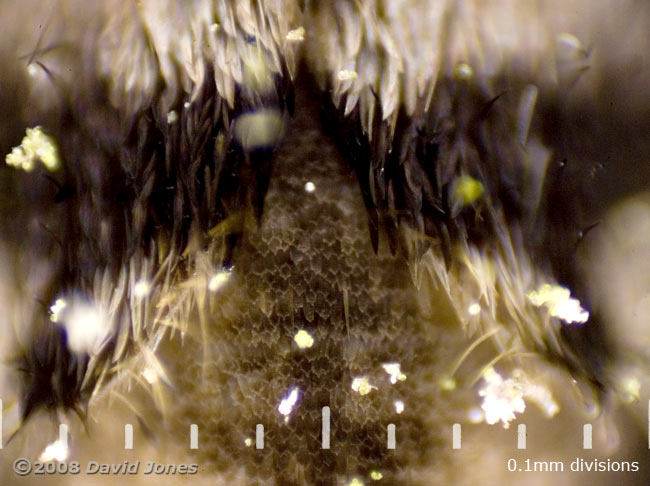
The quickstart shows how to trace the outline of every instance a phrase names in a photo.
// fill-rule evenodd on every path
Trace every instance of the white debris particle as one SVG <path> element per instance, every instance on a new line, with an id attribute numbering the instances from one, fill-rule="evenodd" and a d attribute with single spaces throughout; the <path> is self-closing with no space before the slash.
<path id="1" fill-rule="evenodd" d="M 315 191 L 316 187 L 314 183 L 310 181 L 306 183 L 304 187 L 305 191 L 309 193 L 313 193 Z"/>
<path id="2" fill-rule="evenodd" d="M 214 23 L 210 25 L 210 30 L 212 34 L 216 34 L 218 32 L 219 28 L 219 24 L 215 23 Z"/>
<path id="3" fill-rule="evenodd" d="M 67 459 L 68 455 L 68 449 L 58 438 L 56 441 L 48 445 L 40 455 L 38 460 L 41 462 L 45 462 L 54 461 L 63 462 Z"/>
<path id="4" fill-rule="evenodd" d="M 480 314 L 481 310 L 481 308 L 480 304 L 476 303 L 472 303 L 468 308 L 468 312 L 471 316 L 475 316 Z"/>
<path id="5" fill-rule="evenodd" d="M 58 298 L 52 306 L 51 304 L 50 311 L 51 313 L 50 320 L 55 323 L 60 322 L 61 317 L 62 313 L 67 306 L 68 305 L 66 300 L 62 298 Z"/>
<path id="6" fill-rule="evenodd" d="M 77 297 L 68 302 L 64 299 L 58 299 L 50 308 L 52 312 L 51 320 L 62 327 L 66 331 L 68 349 L 75 353 L 92 355 L 97 353 L 108 337 L 111 330 L 111 320 L 103 308 L 95 303 L 83 298 Z"/>
<path id="7" fill-rule="evenodd" d="M 523 413 L 525 409 L 525 403 L 523 399 L 523 393 L 521 389 L 513 379 L 504 380 L 500 374 L 490 367 L 482 375 L 486 385 L 479 392 L 479 396 L 483 397 L 483 402 L 481 406 L 485 414 L 485 419 L 488 424 L 492 425 L 500 421 L 504 423 L 504 428 L 509 428 L 510 422 L 515 419 L 515 413 Z"/>
<path id="8" fill-rule="evenodd" d="M 39 70 L 35 64 L 31 63 L 30 63 L 27 68 L 29 76 L 32 77 L 36 77 L 39 72 Z"/>
<path id="9" fill-rule="evenodd" d="M 247 447 L 251 447 L 253 443 L 252 439 L 250 438 L 246 438 L 244 442 Z"/>
<path id="10" fill-rule="evenodd" d="M 370 384 L 367 376 L 363 376 L 354 378 L 352 382 L 351 387 L 353 391 L 358 392 L 361 396 L 366 395 L 374 389 L 378 388 Z"/>
<path id="11" fill-rule="evenodd" d="M 395 384 L 398 380 L 401 381 L 405 381 L 407 377 L 401 371 L 399 363 L 386 363 L 382 365 L 382 366 L 386 372 L 390 375 L 390 380 L 391 384 Z"/>
<path id="12" fill-rule="evenodd" d="M 364 486 L 364 483 L 359 479 L 355 477 L 348 483 L 348 486 Z"/>
<path id="13" fill-rule="evenodd" d="M 299 330 L 294 336 L 294 340 L 300 349 L 310 348 L 314 344 L 314 340 L 312 336 L 307 331 L 303 330 Z"/>
<path id="14" fill-rule="evenodd" d="M 278 411 L 285 416 L 285 422 L 289 422 L 289 417 L 293 410 L 298 400 L 299 394 L 299 388 L 295 387 L 289 392 L 287 396 L 283 399 L 278 407 Z"/>
<path id="15" fill-rule="evenodd" d="M 167 123 L 170 125 L 174 124 L 178 119 L 178 115 L 176 111 L 172 110 L 167 115 Z"/>
<path id="16" fill-rule="evenodd" d="M 356 79 L 358 75 L 355 71 L 351 70 L 340 70 L 337 76 L 339 81 L 346 81 Z"/>
<path id="17" fill-rule="evenodd" d="M 11 153 L 6 156 L 6 164 L 13 167 L 29 172 L 34 169 L 37 161 L 40 161 L 48 170 L 53 171 L 57 170 L 60 166 L 60 162 L 57 149 L 53 139 L 44 133 L 40 126 L 26 129 L 26 135 L 23 139 L 20 146 L 14 147 Z"/>
<path id="18" fill-rule="evenodd" d="M 545 306 L 548 308 L 551 315 L 560 319 L 569 324 L 574 323 L 585 323 L 589 318 L 589 313 L 581 307 L 580 303 L 577 299 L 571 298 L 569 289 L 558 285 L 544 284 L 539 289 L 528 292 L 527 297 L 532 304 L 538 307 Z"/>
<path id="19" fill-rule="evenodd" d="M 133 293 L 134 297 L 138 299 L 142 299 L 148 296 L 151 291 L 151 284 L 146 280 L 139 280 L 135 282 L 133 289 Z"/>
<path id="20" fill-rule="evenodd" d="M 300 42 L 304 40 L 304 37 L 306 32 L 303 26 L 298 28 L 290 31 L 286 34 L 286 39 L 291 42 Z"/>
<path id="21" fill-rule="evenodd" d="M 208 289 L 212 292 L 216 292 L 222 288 L 226 284 L 230 278 L 232 274 L 232 269 L 228 270 L 223 270 L 213 275 L 210 279 L 208 283 Z"/>
<path id="22" fill-rule="evenodd" d="M 376 470 L 371 470 L 370 474 L 370 478 L 373 480 L 377 481 L 382 479 L 383 477 L 382 473 Z"/>
<path id="23" fill-rule="evenodd" d="M 396 400 L 394 403 L 395 410 L 397 414 L 401 414 L 404 411 L 405 407 L 404 402 L 400 400 Z"/>
<path id="24" fill-rule="evenodd" d="M 183 106 L 184 106 L 185 109 L 189 109 L 191 105 L 190 102 L 185 102 Z"/>
<path id="25" fill-rule="evenodd" d="M 535 403 L 548 418 L 555 416 L 559 411 L 559 405 L 555 401 L 549 389 L 543 385 L 535 383 L 527 377 L 522 370 L 518 369 L 513 371 L 513 378 L 521 388 L 526 399 Z"/>
<path id="26" fill-rule="evenodd" d="M 523 413 L 526 407 L 524 398 L 531 400 L 539 406 L 547 416 L 551 417 L 558 413 L 559 407 L 546 387 L 532 382 L 521 370 L 514 370 L 512 378 L 505 379 L 490 366 L 482 375 L 486 385 L 478 393 L 484 399 L 481 407 L 485 415 L 485 421 L 489 424 L 495 424 L 500 421 L 504 423 L 504 428 L 508 428 L 510 424 L 515 418 L 515 413 Z"/>

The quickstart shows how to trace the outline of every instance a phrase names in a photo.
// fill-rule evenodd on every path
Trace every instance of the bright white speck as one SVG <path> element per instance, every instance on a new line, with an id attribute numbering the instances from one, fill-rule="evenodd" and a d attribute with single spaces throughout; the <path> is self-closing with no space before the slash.
<path id="1" fill-rule="evenodd" d="M 211 33 L 215 34 L 218 32 L 219 28 L 219 24 L 215 23 L 214 23 L 210 25 L 210 29 Z"/>
<path id="2" fill-rule="evenodd" d="M 639 379 L 633 376 L 625 376 L 621 381 L 621 388 L 622 392 L 626 395 L 626 401 L 631 402 L 638 400 L 640 396 L 641 383 L 640 383 Z"/>
<path id="3" fill-rule="evenodd" d="M 353 390 L 363 396 L 369 393 L 374 389 L 378 388 L 370 384 L 367 376 L 363 376 L 361 377 L 357 377 L 353 379 L 351 386 Z"/>
<path id="4" fill-rule="evenodd" d="M 184 106 L 185 109 L 189 109 L 191 105 L 190 102 L 185 102 L 183 106 Z"/>
<path id="5" fill-rule="evenodd" d="M 55 302 L 50 308 L 51 315 L 50 320 L 55 323 L 60 322 L 61 317 L 62 313 L 67 306 L 67 301 L 62 298 L 58 298 Z"/>
<path id="6" fill-rule="evenodd" d="M 151 290 L 151 285 L 148 281 L 144 280 L 138 280 L 134 285 L 133 290 L 133 294 L 135 298 L 140 299 L 144 298 L 148 296 Z"/>
<path id="7" fill-rule="evenodd" d="M 246 438 L 244 442 L 247 447 L 251 447 L 253 443 L 252 439 L 250 438 Z"/>
<path id="8" fill-rule="evenodd" d="M 404 402 L 400 400 L 398 400 L 394 402 L 394 404 L 395 410 L 397 414 L 401 414 L 404 410 L 405 409 Z"/>
<path id="9" fill-rule="evenodd" d="M 286 34 L 286 39 L 291 42 L 299 42 L 304 40 L 304 37 L 306 32 L 303 26 L 298 28 L 290 31 Z"/>
<path id="10" fill-rule="evenodd" d="M 111 331 L 111 319 L 102 308 L 93 302 L 80 298 L 75 298 L 66 305 L 57 302 L 60 300 L 66 301 L 58 298 L 50 310 L 55 310 L 51 317 L 52 321 L 56 316 L 56 323 L 64 328 L 66 332 L 68 348 L 73 352 L 81 354 L 86 353 L 91 355 L 99 351 Z"/>
<path id="11" fill-rule="evenodd" d="M 359 479 L 355 477 L 348 483 L 348 486 L 364 486 L 364 483 Z"/>
<path id="12" fill-rule="evenodd" d="M 294 340 L 300 349 L 310 348 L 313 345 L 314 341 L 313 337 L 305 330 L 299 330 L 294 337 Z"/>
<path id="13" fill-rule="evenodd" d="M 527 297 L 532 304 L 538 307 L 543 305 L 547 307 L 551 315 L 560 319 L 569 324 L 576 323 L 583 324 L 589 319 L 589 313 L 581 307 L 580 303 L 577 299 L 571 298 L 569 289 L 558 285 L 544 284 L 539 289 L 528 292 Z"/>
<path id="14" fill-rule="evenodd" d="M 481 313 L 481 308 L 479 304 L 477 303 L 472 303 L 468 308 L 468 312 L 471 316 L 475 316 Z"/>
<path id="15" fill-rule="evenodd" d="M 358 75 L 355 71 L 351 70 L 340 70 L 337 76 L 339 81 L 346 81 L 355 79 Z"/>
<path id="16" fill-rule="evenodd" d="M 385 370 L 390 376 L 390 382 L 393 384 L 397 383 L 398 380 L 403 381 L 407 379 L 406 375 L 401 372 L 400 365 L 399 363 L 386 363 L 382 365 Z"/>
<path id="17" fill-rule="evenodd" d="M 67 459 L 68 455 L 68 449 L 58 438 L 56 441 L 48 445 L 44 450 L 39 457 L 39 461 L 44 462 L 54 461 L 63 462 Z"/>
<path id="18" fill-rule="evenodd" d="M 461 80 L 470 80 L 473 76 L 473 70 L 471 66 L 465 63 L 460 63 L 454 68 L 454 73 L 457 78 Z"/>
<path id="19" fill-rule="evenodd" d="M 376 470 L 372 470 L 370 473 L 370 475 L 371 479 L 377 481 L 382 479 L 383 477 L 382 473 L 381 472 Z"/>
<path id="20" fill-rule="evenodd" d="M 211 277 L 208 283 L 208 289 L 212 292 L 216 292 L 222 288 L 226 284 L 230 278 L 232 274 L 232 270 L 222 270 Z"/>
<path id="21" fill-rule="evenodd" d="M 149 366 L 143 370 L 142 375 L 145 380 L 150 384 L 152 384 L 156 383 L 159 379 L 159 373 L 152 367 Z"/>
<path id="22" fill-rule="evenodd" d="M 167 123 L 170 125 L 174 124 L 178 119 L 178 114 L 175 112 L 177 111 L 171 110 L 167 115 Z"/>
<path id="23" fill-rule="evenodd" d="M 312 193 L 315 191 L 316 187 L 314 183 L 310 181 L 304 185 L 305 192 Z"/>
<path id="24" fill-rule="evenodd" d="M 283 399 L 278 407 L 278 411 L 285 416 L 285 422 L 289 422 L 289 417 L 293 410 L 298 400 L 299 394 L 299 388 L 295 386 L 289 393 L 286 398 Z"/>
<path id="25" fill-rule="evenodd" d="M 30 63 L 27 68 L 29 76 L 32 77 L 36 77 L 38 73 L 38 69 L 37 66 L 32 63 Z"/>

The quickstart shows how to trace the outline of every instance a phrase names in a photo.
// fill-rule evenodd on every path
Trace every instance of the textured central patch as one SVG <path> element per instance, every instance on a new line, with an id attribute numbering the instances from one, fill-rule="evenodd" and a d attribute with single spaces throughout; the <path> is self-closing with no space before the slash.
<path id="1" fill-rule="evenodd" d="M 274 156 L 273 171 L 259 228 L 245 231 L 233 257 L 232 278 L 211 303 L 206 343 L 186 343 L 182 351 L 189 361 L 177 361 L 174 382 L 185 392 L 176 403 L 179 435 L 185 436 L 189 423 L 198 423 L 201 432 L 200 461 L 225 473 L 245 466 L 247 475 L 262 484 L 346 484 L 356 478 L 365 482 L 381 473 L 384 484 L 415 484 L 418 470 L 440 460 L 452 418 L 445 410 L 448 404 L 436 385 L 459 347 L 458 326 L 444 318 L 444 308 L 438 316 L 424 315 L 419 297 L 402 257 L 390 255 L 383 243 L 377 255 L 373 252 L 368 234 L 367 213 L 357 184 L 340 152 L 321 129 L 317 103 L 306 94 L 298 93 L 301 110 L 289 124 L 287 137 Z M 321 449 L 322 409 L 325 405 L 331 408 L 331 449 Z M 265 425 L 265 450 L 257 450 L 252 445 L 257 423 Z M 396 424 L 397 449 L 387 449 L 387 425 Z M 294 338 L 301 331 L 312 337 L 313 345 L 300 347 Z M 383 365 L 398 362 L 402 373 L 396 378 Z M 195 357 L 207 355 L 205 364 Z"/>

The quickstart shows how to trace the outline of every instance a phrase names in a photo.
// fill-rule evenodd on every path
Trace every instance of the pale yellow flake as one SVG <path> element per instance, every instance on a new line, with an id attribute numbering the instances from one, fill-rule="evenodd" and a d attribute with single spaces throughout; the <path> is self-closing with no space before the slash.
<path id="1" fill-rule="evenodd" d="M 294 340 L 300 349 L 304 349 L 309 348 L 314 344 L 314 340 L 312 336 L 307 331 L 303 330 L 299 330 L 294 336 Z"/>

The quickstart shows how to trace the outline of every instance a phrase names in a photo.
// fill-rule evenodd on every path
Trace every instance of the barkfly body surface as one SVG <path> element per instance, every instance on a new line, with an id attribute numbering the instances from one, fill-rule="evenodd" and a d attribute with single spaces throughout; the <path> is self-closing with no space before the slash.
<path id="1" fill-rule="evenodd" d="M 0 169 L 0 446 L 0 484 L 135 484 L 175 483 L 275 486 L 323 486 L 560 483 L 569 485 L 648 484 L 648 385 L 650 202 L 649 82 L 650 6 L 640 0 L 396 0 L 333 1 L 259 0 L 23 1 L 0 4 L 0 143 L 5 163 Z"/>

